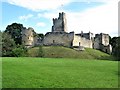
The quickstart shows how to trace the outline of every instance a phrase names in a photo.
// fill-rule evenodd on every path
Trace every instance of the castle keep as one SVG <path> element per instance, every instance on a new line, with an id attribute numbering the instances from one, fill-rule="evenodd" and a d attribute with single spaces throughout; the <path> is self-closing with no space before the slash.
<path id="1" fill-rule="evenodd" d="M 61 13 L 59 13 L 59 17 L 57 18 L 53 18 L 53 21 L 52 32 L 67 32 L 67 24 L 66 20 L 67 22 L 66 18 L 66 14 L 63 12 Z"/>
<path id="2" fill-rule="evenodd" d="M 24 29 L 22 35 L 23 33 L 23 41 L 24 45 L 31 47 L 31 46 L 42 45 L 47 45 L 45 46 L 54 45 L 59 45 L 69 47 L 86 48 L 91 48 L 98 49 L 110 54 L 112 52 L 111 45 L 109 43 L 109 35 L 107 34 L 102 34 L 104 33 L 98 34 L 96 34 L 94 38 L 93 35 L 93 33 L 89 32 L 84 34 L 82 30 L 81 33 L 76 34 L 73 32 L 67 32 L 67 22 L 66 15 L 63 11 L 62 13 L 59 13 L 59 17 L 57 18 L 53 18 L 53 24 L 51 32 L 47 32 L 42 40 L 39 39 L 41 38 L 36 37 L 35 34 L 34 30 L 32 28 Z"/>

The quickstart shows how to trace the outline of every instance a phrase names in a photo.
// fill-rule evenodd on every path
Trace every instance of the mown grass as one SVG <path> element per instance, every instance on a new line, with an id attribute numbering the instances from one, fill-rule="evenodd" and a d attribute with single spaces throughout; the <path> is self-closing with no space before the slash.
<path id="1" fill-rule="evenodd" d="M 49 58 L 72 58 L 87 59 L 105 59 L 110 60 L 115 59 L 110 55 L 105 53 L 98 50 L 93 49 L 89 48 L 86 48 L 85 51 L 78 51 L 73 49 L 60 46 L 43 46 L 44 57 Z M 38 55 L 39 49 L 39 47 L 36 47 L 32 48 L 28 50 L 28 56 L 30 56 L 35 57 L 40 55 Z"/>
<path id="2" fill-rule="evenodd" d="M 2 82 L 3 88 L 117 88 L 118 86 L 118 61 L 112 61 L 96 60 L 78 59 L 57 58 L 26 58 L 11 58 L 5 57 L 7 58 L 3 58 L 2 62 L 3 68 L 2 66 L 3 72 L 3 84 Z"/>
<path id="3" fill-rule="evenodd" d="M 0 89 L 2 89 L 2 58 L 0 56 Z"/>

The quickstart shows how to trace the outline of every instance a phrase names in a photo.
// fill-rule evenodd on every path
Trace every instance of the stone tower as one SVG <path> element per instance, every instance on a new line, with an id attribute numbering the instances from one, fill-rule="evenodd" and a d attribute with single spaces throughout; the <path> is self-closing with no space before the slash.
<path id="1" fill-rule="evenodd" d="M 100 36 L 101 34 L 101 41 L 104 46 L 108 46 L 109 44 L 109 36 L 110 35 L 101 33 Z"/>
<path id="2" fill-rule="evenodd" d="M 96 34 L 94 40 L 94 47 L 95 49 L 99 49 L 107 53 L 111 54 L 112 50 L 112 48 L 110 44 L 109 43 L 109 35 L 108 34 L 100 33 L 101 34 Z"/>
<path id="3" fill-rule="evenodd" d="M 28 29 L 24 28 L 22 31 L 22 44 L 26 46 L 26 47 L 30 47 L 34 46 L 34 29 L 29 27 Z"/>
<path id="4" fill-rule="evenodd" d="M 109 35 L 107 34 L 99 33 L 101 34 L 96 34 L 95 37 L 94 48 L 97 49 L 101 49 L 101 45 L 108 46 L 109 44 Z"/>
<path id="5" fill-rule="evenodd" d="M 52 32 L 67 32 L 67 24 L 66 15 L 63 11 L 62 13 L 59 13 L 59 17 L 57 18 L 53 18 L 53 21 Z"/>

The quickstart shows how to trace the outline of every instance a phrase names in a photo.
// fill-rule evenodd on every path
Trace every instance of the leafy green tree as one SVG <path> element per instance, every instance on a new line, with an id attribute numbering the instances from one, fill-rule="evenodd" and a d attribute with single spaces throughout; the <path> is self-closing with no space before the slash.
<path id="1" fill-rule="evenodd" d="M 21 24 L 16 23 L 12 23 L 12 24 L 7 26 L 5 31 L 3 32 L 9 33 L 12 37 L 14 39 L 15 43 L 21 45 L 22 43 L 22 29 L 24 29 L 23 25 Z"/>
<path id="2" fill-rule="evenodd" d="M 39 57 L 44 57 L 43 47 L 41 46 L 39 46 L 38 58 Z"/>
<path id="3" fill-rule="evenodd" d="M 42 40 L 44 38 L 44 34 L 38 34 L 38 38 L 39 36 Z"/>
<path id="4" fill-rule="evenodd" d="M 117 57 L 118 60 L 120 60 L 120 53 L 119 55 L 120 51 L 120 37 L 113 37 L 110 42 L 110 43 L 112 46 L 112 48 L 113 52 L 112 52 L 115 57 Z"/>
<path id="5" fill-rule="evenodd" d="M 2 55 L 2 32 L 0 30 L 0 58 Z"/>
<path id="6" fill-rule="evenodd" d="M 114 38 L 110 39 L 110 44 L 113 46 L 111 47 L 115 47 L 117 42 L 117 38 L 119 37 L 112 37 Z"/>
<path id="7" fill-rule="evenodd" d="M 2 33 L 2 43 L 1 41 L 2 45 L 2 56 L 12 56 L 12 51 L 16 46 L 14 40 L 10 37 L 12 36 L 7 33 Z"/>
<path id="8" fill-rule="evenodd" d="M 116 40 L 116 44 L 114 52 L 114 54 L 117 58 L 118 59 L 120 60 L 120 38 L 119 36 Z"/>

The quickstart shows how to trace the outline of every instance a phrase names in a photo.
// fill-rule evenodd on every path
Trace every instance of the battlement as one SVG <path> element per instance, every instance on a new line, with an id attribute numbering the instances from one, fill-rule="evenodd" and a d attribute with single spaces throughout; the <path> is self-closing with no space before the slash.
<path id="1" fill-rule="evenodd" d="M 83 33 L 83 31 L 81 31 L 81 33 L 75 35 L 83 37 L 87 39 L 92 40 L 93 38 L 93 33 L 89 32 L 87 33 Z"/>

